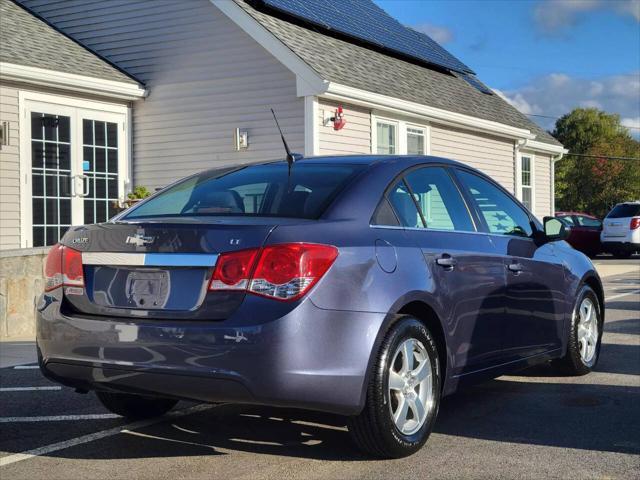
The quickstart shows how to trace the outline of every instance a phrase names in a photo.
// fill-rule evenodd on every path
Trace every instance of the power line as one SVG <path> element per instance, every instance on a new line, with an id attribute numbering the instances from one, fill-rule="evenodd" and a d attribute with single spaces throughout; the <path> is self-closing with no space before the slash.
<path id="1" fill-rule="evenodd" d="M 552 116 L 537 114 L 524 114 L 531 117 L 537 117 L 558 120 L 561 118 Z M 623 127 L 629 129 L 640 130 L 640 127 L 630 126 L 624 126 L 623 124 Z"/>
<path id="2" fill-rule="evenodd" d="M 622 157 L 602 155 L 581 154 L 573 153 L 568 153 L 565 155 L 569 156 L 569 155 L 573 156 L 593 158 L 598 158 L 612 160 L 631 160 L 640 161 L 640 157 Z"/>

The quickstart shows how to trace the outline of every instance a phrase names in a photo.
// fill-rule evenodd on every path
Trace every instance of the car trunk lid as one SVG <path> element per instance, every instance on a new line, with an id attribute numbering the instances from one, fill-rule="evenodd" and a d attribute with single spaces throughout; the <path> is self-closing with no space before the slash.
<path id="1" fill-rule="evenodd" d="M 244 292 L 208 292 L 208 283 L 220 253 L 262 246 L 275 225 L 273 219 L 263 219 L 236 221 L 230 219 L 205 221 L 200 217 L 196 222 L 183 219 L 167 223 L 159 219 L 142 223 L 108 223 L 74 228 L 64 237 L 63 244 L 82 252 L 85 289 L 65 289 L 65 297 L 71 308 L 80 313 L 100 315 L 172 318 L 179 316 L 216 319 L 225 318 L 237 308 L 244 298 Z"/>

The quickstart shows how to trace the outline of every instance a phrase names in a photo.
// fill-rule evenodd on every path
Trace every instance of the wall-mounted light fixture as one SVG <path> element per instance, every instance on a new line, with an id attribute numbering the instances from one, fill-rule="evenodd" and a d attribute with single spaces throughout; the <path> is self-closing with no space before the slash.
<path id="1" fill-rule="evenodd" d="M 236 151 L 246 150 L 249 146 L 248 137 L 248 130 L 241 130 L 240 128 L 236 128 L 234 132 L 234 145 Z"/>

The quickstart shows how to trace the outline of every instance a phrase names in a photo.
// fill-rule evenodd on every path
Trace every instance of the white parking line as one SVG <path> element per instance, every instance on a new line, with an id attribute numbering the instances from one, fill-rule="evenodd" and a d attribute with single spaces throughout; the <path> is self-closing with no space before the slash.
<path id="1" fill-rule="evenodd" d="M 42 422 L 65 421 L 91 420 L 121 418 L 120 416 L 115 414 L 87 414 L 83 415 L 70 415 L 48 416 L 15 417 L 0 417 L 0 423 L 9 423 L 32 422 Z"/>
<path id="2" fill-rule="evenodd" d="M 38 387 L 12 387 L 0 388 L 0 392 L 10 392 L 31 391 L 58 391 L 63 388 L 60 386 L 40 386 Z"/>
<path id="3" fill-rule="evenodd" d="M 631 295 L 640 294 L 640 290 L 634 290 L 636 291 L 632 291 L 615 295 L 609 297 L 605 297 L 605 302 L 613 300 L 627 296 Z"/>
<path id="4" fill-rule="evenodd" d="M 14 366 L 13 368 L 18 370 L 23 369 L 39 369 L 39 365 L 17 365 L 19 366 Z"/>
<path id="5" fill-rule="evenodd" d="M 144 420 L 134 422 L 124 425 L 67 440 L 19 453 L 10 455 L 0 458 L 0 467 L 57 451 L 119 434 L 124 430 L 132 430 L 142 428 L 168 420 L 168 419 L 180 417 L 204 411 L 215 407 L 215 405 L 200 404 L 186 409 L 170 412 L 163 417 Z"/>

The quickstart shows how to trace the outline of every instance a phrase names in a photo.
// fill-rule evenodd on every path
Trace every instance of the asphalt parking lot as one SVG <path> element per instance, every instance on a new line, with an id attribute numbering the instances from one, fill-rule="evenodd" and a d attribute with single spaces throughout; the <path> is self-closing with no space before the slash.
<path id="1" fill-rule="evenodd" d="M 181 402 L 171 414 L 160 419 L 130 423 L 105 411 L 92 394 L 81 395 L 47 382 L 31 364 L 21 365 L 16 352 L 32 351 L 33 343 L 0 344 L 7 367 L 0 369 L 0 479 L 141 478 L 165 479 L 198 478 L 221 479 L 232 478 L 520 478 L 640 478 L 640 259 L 619 262 L 622 272 L 605 278 L 607 313 L 603 348 L 597 371 L 585 377 L 558 377 L 547 367 L 537 367 L 515 376 L 506 376 L 465 390 L 444 400 L 435 429 L 425 448 L 410 458 L 390 461 L 373 460 L 360 455 L 351 444 L 342 418 L 306 412 L 249 407 L 200 405 Z"/>

